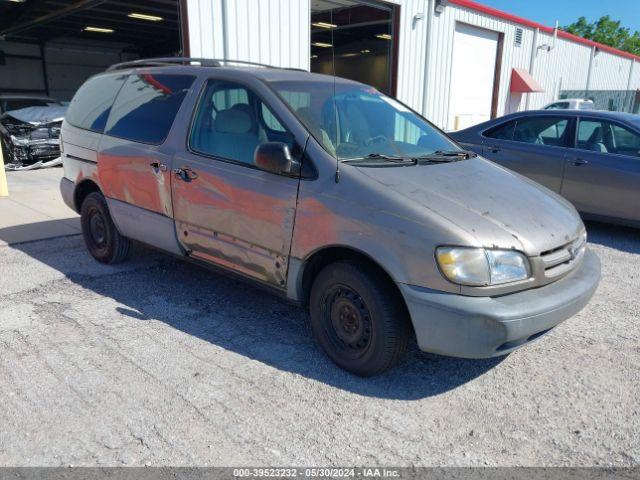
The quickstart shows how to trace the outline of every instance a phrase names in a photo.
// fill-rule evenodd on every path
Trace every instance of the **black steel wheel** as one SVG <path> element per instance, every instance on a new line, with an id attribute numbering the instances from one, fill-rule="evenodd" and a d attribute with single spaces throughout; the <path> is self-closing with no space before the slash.
<path id="1" fill-rule="evenodd" d="M 327 335 L 335 349 L 342 350 L 344 354 L 357 358 L 365 353 L 371 342 L 371 315 L 369 309 L 360 295 L 349 286 L 338 284 L 328 290 L 323 297 L 322 304 L 323 324 Z"/>
<path id="2" fill-rule="evenodd" d="M 311 325 L 316 340 L 330 358 L 342 368 L 360 376 L 372 376 L 383 372 L 393 367 L 405 351 L 410 331 L 408 316 L 403 302 L 398 293 L 389 283 L 388 279 L 374 268 L 349 262 L 339 262 L 327 266 L 317 276 L 312 287 L 310 302 Z"/>
<path id="3" fill-rule="evenodd" d="M 130 240 L 119 233 L 111 218 L 106 201 L 102 194 L 98 192 L 91 192 L 84 200 L 81 206 L 81 224 L 83 237 L 88 250 L 95 259 L 103 263 L 112 264 L 120 262 L 127 258 L 129 253 L 131 244 Z"/>

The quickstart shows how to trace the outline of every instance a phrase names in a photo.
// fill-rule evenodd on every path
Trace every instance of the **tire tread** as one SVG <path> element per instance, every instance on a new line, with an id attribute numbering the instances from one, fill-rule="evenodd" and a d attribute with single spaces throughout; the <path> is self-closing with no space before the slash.
<path id="1" fill-rule="evenodd" d="M 382 319 L 383 331 L 379 332 L 383 343 L 380 354 L 377 358 L 375 364 L 358 366 L 354 368 L 337 362 L 339 366 L 361 376 L 372 376 L 380 374 L 396 365 L 402 357 L 407 348 L 410 334 L 410 327 L 407 310 L 399 293 L 390 285 L 387 277 L 373 267 L 351 260 L 343 260 L 325 266 L 317 276 L 312 287 L 312 299 L 317 296 L 318 292 L 314 292 L 314 288 L 319 288 L 328 281 L 337 277 L 354 277 L 368 289 L 370 295 L 376 299 L 376 305 L 378 316 Z"/>
<path id="2" fill-rule="evenodd" d="M 107 222 L 109 231 L 108 233 L 110 245 L 107 255 L 103 257 L 96 256 L 89 246 L 88 233 L 85 229 L 84 224 L 82 230 L 83 237 L 92 256 L 102 263 L 111 264 L 116 264 L 125 260 L 129 257 L 131 250 L 131 240 L 124 236 L 119 232 L 112 219 L 104 196 L 99 192 L 92 192 L 87 195 L 83 201 L 81 207 L 81 219 L 91 203 L 96 203 L 103 214 Z"/>

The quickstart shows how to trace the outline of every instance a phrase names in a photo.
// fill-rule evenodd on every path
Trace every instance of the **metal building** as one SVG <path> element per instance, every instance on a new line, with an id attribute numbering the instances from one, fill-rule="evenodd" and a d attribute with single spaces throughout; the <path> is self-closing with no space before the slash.
<path id="1" fill-rule="evenodd" d="M 68 101 L 87 77 L 116 62 L 138 57 L 180 55 L 244 60 L 330 73 L 362 81 L 395 96 L 443 128 L 452 130 L 512 111 L 538 107 L 567 95 L 593 98 L 599 108 L 631 110 L 640 100 L 640 58 L 467 0 L 138 0 L 132 3 L 121 0 L 0 0 L 0 93 L 30 93 L 50 95 Z"/>
<path id="2" fill-rule="evenodd" d="M 366 82 L 395 96 L 443 128 L 453 130 L 513 111 L 539 107 L 558 98 L 566 91 L 579 91 L 588 96 L 590 91 L 634 92 L 640 88 L 640 57 L 635 56 L 468 0 L 391 0 L 386 2 L 363 0 L 182 0 L 181 5 L 187 21 L 183 22 L 183 48 L 193 57 L 230 58 L 331 73 Z M 608 105 L 620 109 L 622 105 Z"/>

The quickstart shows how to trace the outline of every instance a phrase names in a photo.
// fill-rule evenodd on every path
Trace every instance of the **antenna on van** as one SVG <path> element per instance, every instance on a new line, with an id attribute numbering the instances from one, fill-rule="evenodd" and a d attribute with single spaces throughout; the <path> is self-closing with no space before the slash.
<path id="1" fill-rule="evenodd" d="M 334 32 L 334 28 L 331 28 L 332 61 L 333 75 L 333 103 L 335 119 L 334 119 L 336 146 L 335 150 L 336 160 L 335 183 L 339 183 L 340 179 L 340 162 L 338 157 L 337 148 L 339 144 L 338 136 L 339 134 L 339 118 L 337 109 L 336 94 L 337 94 L 336 81 L 335 49 Z M 330 12 L 330 24 L 333 24 L 333 7 Z"/>

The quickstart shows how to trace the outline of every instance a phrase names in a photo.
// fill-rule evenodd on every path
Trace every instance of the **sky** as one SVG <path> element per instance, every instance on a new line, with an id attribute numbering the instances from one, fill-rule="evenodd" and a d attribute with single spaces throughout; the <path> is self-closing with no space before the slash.
<path id="1" fill-rule="evenodd" d="M 608 15 L 613 19 L 622 21 L 622 26 L 629 28 L 633 31 L 640 31 L 640 0 L 475 0 L 479 3 L 553 27 L 557 19 L 562 26 L 575 22 L 580 16 L 585 16 L 589 22 L 596 20 L 602 16 Z"/>

